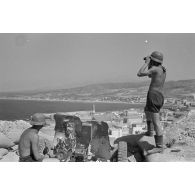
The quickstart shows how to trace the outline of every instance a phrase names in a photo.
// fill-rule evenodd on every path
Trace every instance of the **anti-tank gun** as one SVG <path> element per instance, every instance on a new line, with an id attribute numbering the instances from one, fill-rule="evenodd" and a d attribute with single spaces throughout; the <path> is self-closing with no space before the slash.
<path id="1" fill-rule="evenodd" d="M 78 162 L 82 162 L 101 159 L 105 161 L 109 160 L 110 156 L 110 146 L 108 134 L 108 127 L 107 123 L 103 122 L 91 121 L 84 122 L 82 123 L 79 117 L 75 116 L 66 115 L 60 114 L 55 114 L 54 117 L 56 124 L 55 128 L 54 145 L 54 149 L 53 154 L 61 161 Z"/>
<path id="2" fill-rule="evenodd" d="M 81 135 L 82 123 L 79 117 L 67 115 L 59 114 L 55 114 L 54 117 L 56 125 L 55 126 L 54 146 L 54 150 L 53 152 L 56 157 L 61 161 L 82 161 L 86 159 L 87 153 L 88 148 L 78 142 L 79 138 Z"/>

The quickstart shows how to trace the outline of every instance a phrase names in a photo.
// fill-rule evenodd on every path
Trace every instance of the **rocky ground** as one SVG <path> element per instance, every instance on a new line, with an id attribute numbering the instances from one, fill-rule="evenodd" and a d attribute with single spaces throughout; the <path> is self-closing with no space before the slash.
<path id="1" fill-rule="evenodd" d="M 187 115 L 165 129 L 164 128 L 165 139 L 165 143 L 167 147 L 163 154 L 159 154 L 151 155 L 147 157 L 147 161 L 152 162 L 168 162 L 172 161 L 174 162 L 179 161 L 183 162 L 184 161 L 195 161 L 195 112 L 192 111 Z M 19 139 L 21 135 L 24 130 L 30 127 L 30 124 L 25 121 L 19 120 L 14 122 L 8 121 L 0 121 L 0 162 L 18 162 L 19 158 L 18 153 L 18 145 Z M 50 148 L 51 148 L 54 135 L 54 123 L 50 121 L 50 124 L 42 129 L 39 133 L 40 139 L 40 150 L 41 152 L 46 144 Z M 142 138 L 142 143 L 153 144 L 154 146 L 154 138 Z M 146 145 L 140 144 L 144 151 Z"/>
<path id="2" fill-rule="evenodd" d="M 18 145 L 20 137 L 24 130 L 30 127 L 31 126 L 28 122 L 21 120 L 17 120 L 19 121 L 10 122 L 12 121 L 0 121 L 0 162 L 18 162 L 19 158 L 18 153 Z M 50 123 L 50 124 L 42 129 L 39 133 L 40 138 L 39 142 L 40 153 L 44 149 L 45 145 L 51 148 L 51 144 L 53 139 L 54 133 L 54 123 Z"/>
<path id="3" fill-rule="evenodd" d="M 192 109 L 190 112 L 180 119 L 179 119 L 173 124 L 164 129 L 164 133 L 165 137 L 164 142 L 167 147 L 167 149 L 165 149 L 163 154 L 157 154 L 150 157 L 149 157 L 148 161 L 153 161 L 162 162 L 172 161 L 174 162 L 179 161 L 183 161 L 187 162 L 191 161 L 195 162 L 195 113 Z"/>

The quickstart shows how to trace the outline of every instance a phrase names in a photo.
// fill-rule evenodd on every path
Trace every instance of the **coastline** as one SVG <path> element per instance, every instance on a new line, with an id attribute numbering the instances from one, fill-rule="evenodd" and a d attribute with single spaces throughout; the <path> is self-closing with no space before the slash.
<path id="1" fill-rule="evenodd" d="M 79 103 L 106 103 L 113 104 L 111 103 L 116 104 L 126 104 L 130 105 L 128 104 L 132 105 L 134 104 L 137 105 L 145 105 L 145 103 L 139 103 L 133 102 L 135 103 L 130 102 L 114 101 L 108 101 L 92 100 L 65 100 L 49 99 L 41 99 L 33 98 L 29 99 L 21 98 L 8 98 L 0 97 L 0 100 L 10 100 L 25 101 L 31 101 L 46 102 L 64 102 Z"/>
<path id="2" fill-rule="evenodd" d="M 136 104 L 120 102 L 108 102 L 96 101 L 70 100 L 72 101 L 66 100 L 51 100 L 27 99 L 5 98 L 0 98 L 0 120 L 5 121 L 25 120 L 29 118 L 32 114 L 37 112 L 40 113 L 48 113 L 65 112 L 72 113 L 70 112 L 90 111 L 92 110 L 92 106 L 94 103 L 96 110 L 96 112 L 102 112 L 119 111 L 133 108 L 136 109 L 143 109 L 144 105 L 142 104 Z"/>

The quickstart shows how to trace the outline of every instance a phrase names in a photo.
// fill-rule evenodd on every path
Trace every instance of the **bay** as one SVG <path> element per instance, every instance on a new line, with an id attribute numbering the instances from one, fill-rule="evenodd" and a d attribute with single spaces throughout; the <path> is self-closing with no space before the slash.
<path id="1" fill-rule="evenodd" d="M 1 99 L 0 102 L 0 120 L 24 120 L 29 119 L 30 116 L 35 113 L 47 113 L 66 112 L 83 111 L 87 111 L 92 110 L 93 104 L 95 105 L 96 112 L 101 112 L 112 111 L 123 110 L 133 108 L 141 108 L 144 106 L 140 104 L 117 103 L 112 103 L 94 102 L 96 103 L 90 102 L 77 102 L 55 101 L 47 101 L 25 100 L 15 100 Z"/>

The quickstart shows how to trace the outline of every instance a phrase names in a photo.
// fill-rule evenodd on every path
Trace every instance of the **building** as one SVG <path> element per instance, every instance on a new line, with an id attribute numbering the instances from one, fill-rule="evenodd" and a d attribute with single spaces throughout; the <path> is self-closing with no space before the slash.
<path id="1" fill-rule="evenodd" d="M 127 119 L 127 123 L 129 124 L 138 123 L 142 123 L 143 121 L 144 116 L 143 118 L 144 113 L 143 115 L 143 113 L 139 113 L 139 112 L 135 110 L 131 110 L 127 112 L 127 117 L 126 115 Z"/>
<path id="2" fill-rule="evenodd" d="M 111 131 L 111 136 L 117 138 L 122 136 L 123 135 L 122 130 L 122 128 L 111 127 L 109 130 Z"/>
<path id="3" fill-rule="evenodd" d="M 136 127 L 138 126 L 134 127 L 133 126 L 133 130 L 132 134 L 140 134 L 145 132 L 148 131 L 140 126 Z"/>

